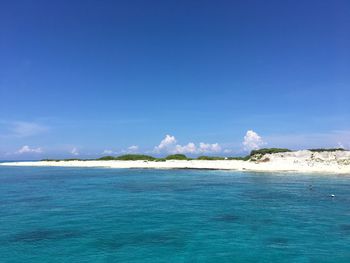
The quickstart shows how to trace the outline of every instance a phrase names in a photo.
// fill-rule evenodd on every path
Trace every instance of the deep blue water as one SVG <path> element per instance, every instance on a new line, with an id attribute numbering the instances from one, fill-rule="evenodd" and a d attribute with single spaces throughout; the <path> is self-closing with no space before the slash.
<path id="1" fill-rule="evenodd" d="M 128 170 L 106 169 L 56 168 L 0 167 L 0 262 L 48 262 L 52 263 L 59 262 L 350 262 L 350 176 L 250 173 L 215 171 L 177 170 Z M 335 199 L 329 196 L 335 193 Z"/>

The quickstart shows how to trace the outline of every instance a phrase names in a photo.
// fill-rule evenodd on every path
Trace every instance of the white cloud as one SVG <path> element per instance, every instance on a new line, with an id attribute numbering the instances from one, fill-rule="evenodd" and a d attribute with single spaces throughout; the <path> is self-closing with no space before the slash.
<path id="1" fill-rule="evenodd" d="M 79 155 L 79 152 L 77 148 L 75 146 L 70 152 L 71 154 L 76 156 Z"/>
<path id="2" fill-rule="evenodd" d="M 129 149 L 126 149 L 130 152 L 136 152 L 140 149 L 139 148 L 137 145 L 133 145 L 127 148 Z"/>
<path id="3" fill-rule="evenodd" d="M 41 148 L 40 147 L 36 148 L 31 148 L 27 145 L 25 145 L 22 147 L 17 151 L 15 152 L 18 154 L 33 153 L 41 153 L 43 152 Z"/>
<path id="4" fill-rule="evenodd" d="M 210 144 L 206 143 L 202 143 L 202 141 L 199 146 L 199 151 L 203 153 L 204 153 L 221 152 L 222 148 L 218 143 Z"/>
<path id="5" fill-rule="evenodd" d="M 108 149 L 105 150 L 101 153 L 104 154 L 108 155 L 117 154 L 125 154 L 134 153 L 138 152 L 139 148 L 139 146 L 135 145 L 133 145 L 125 149 L 119 151 L 115 151 Z"/>
<path id="6" fill-rule="evenodd" d="M 103 151 L 102 154 L 112 154 L 115 153 L 111 150 L 107 150 L 107 149 Z"/>
<path id="7" fill-rule="evenodd" d="M 197 152 L 197 148 L 195 144 L 190 142 L 186 145 L 182 146 L 180 145 L 176 145 L 174 149 L 173 149 L 171 153 L 178 153 L 182 154 L 191 153 L 195 153 Z"/>
<path id="8" fill-rule="evenodd" d="M 244 145 L 244 150 L 248 151 L 253 150 L 259 149 L 262 146 L 266 144 L 263 140 L 262 137 L 252 130 L 248 130 L 245 136 L 244 135 L 243 147 Z"/>
<path id="9" fill-rule="evenodd" d="M 175 137 L 170 135 L 166 135 L 164 139 L 161 141 L 159 145 L 154 148 L 154 152 L 159 153 L 163 151 L 170 151 L 168 150 L 174 148 L 175 145 L 177 141 L 176 141 Z"/>
<path id="10" fill-rule="evenodd" d="M 154 148 L 154 152 L 156 153 L 160 153 L 177 154 L 175 153 L 184 154 L 188 153 L 191 154 L 216 153 L 220 152 L 222 151 L 222 147 L 217 143 L 212 144 L 206 143 L 201 142 L 198 146 L 195 143 L 191 142 L 185 145 L 176 144 L 177 141 L 175 137 L 170 135 L 166 135 L 164 139 L 161 141 L 159 145 Z"/>

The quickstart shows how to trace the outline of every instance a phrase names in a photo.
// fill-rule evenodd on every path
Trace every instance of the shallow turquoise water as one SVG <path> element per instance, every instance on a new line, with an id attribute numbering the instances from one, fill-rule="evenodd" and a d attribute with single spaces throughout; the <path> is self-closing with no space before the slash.
<path id="1" fill-rule="evenodd" d="M 0 167 L 0 262 L 197 262 L 350 262 L 350 176 L 339 176 L 251 173 L 184 170 L 133 170 L 56 168 Z M 329 196 L 335 194 L 335 199 Z"/>

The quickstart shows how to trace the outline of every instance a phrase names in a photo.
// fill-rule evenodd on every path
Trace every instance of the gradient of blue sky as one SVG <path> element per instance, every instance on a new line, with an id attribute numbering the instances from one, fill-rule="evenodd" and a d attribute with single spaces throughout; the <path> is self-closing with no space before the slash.
<path id="1" fill-rule="evenodd" d="M 135 1 L 3 1 L 0 6 L 0 159 L 40 158 L 44 156 L 72 156 L 71 151 L 75 147 L 81 156 L 97 156 L 107 148 L 117 152 L 136 144 L 142 152 L 151 151 L 167 134 L 174 135 L 182 145 L 192 142 L 219 143 L 223 149 L 231 149 L 235 153 L 241 153 L 243 136 L 251 129 L 257 132 L 269 146 L 282 146 L 300 148 L 344 145 L 350 148 L 350 1 L 342 1 Z M 41 149 L 41 153 L 31 152 L 21 155 L 16 151 L 25 145 Z"/>

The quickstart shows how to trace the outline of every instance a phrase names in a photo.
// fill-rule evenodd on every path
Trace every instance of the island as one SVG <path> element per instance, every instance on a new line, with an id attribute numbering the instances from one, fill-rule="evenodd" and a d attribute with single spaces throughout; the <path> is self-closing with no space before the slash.
<path id="1" fill-rule="evenodd" d="M 247 156 L 239 157 L 200 156 L 196 158 L 189 158 L 182 154 L 175 154 L 160 158 L 148 155 L 136 154 L 130 154 L 118 156 L 106 156 L 96 159 L 65 159 L 61 160 L 51 159 L 45 159 L 40 161 L 20 162 L 10 162 L 0 163 L 0 165 L 9 166 L 46 166 L 69 167 L 89 167 L 112 168 L 128 168 L 151 169 L 200 169 L 223 170 L 253 171 L 262 172 L 308 172 L 327 173 L 350 174 L 350 151 L 341 148 L 327 149 L 315 149 L 292 151 L 288 149 L 280 148 L 263 148 L 265 149 L 254 150 Z"/>

